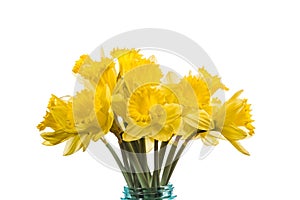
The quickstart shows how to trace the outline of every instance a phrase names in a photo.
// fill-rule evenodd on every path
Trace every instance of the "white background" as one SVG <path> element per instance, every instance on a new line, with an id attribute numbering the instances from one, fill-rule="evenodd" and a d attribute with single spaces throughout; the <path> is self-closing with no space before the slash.
<path id="1" fill-rule="evenodd" d="M 227 143 L 223 142 L 205 160 L 199 160 L 199 149 L 196 143 L 180 163 L 174 174 L 172 181 L 176 188 L 177 199 L 201 199 L 210 200 L 229 199 L 233 200 L 274 199 L 299 199 L 300 172 L 299 155 L 299 103 L 300 31 L 300 7 L 296 1 L 218 1 L 203 2 L 199 1 L 112 1 L 12 1 L 0 1 L 0 64 L 1 68 L 0 81 L 1 92 L 0 105 L 1 128 L 0 161 L 0 199 L 41 199 L 46 200 L 61 199 L 112 200 L 120 198 L 124 183 L 121 174 L 105 167 L 93 160 L 89 154 L 80 152 L 72 156 L 62 157 L 63 146 L 47 147 L 41 145 L 42 140 L 35 126 L 42 120 L 50 94 L 54 93 L 58 95 L 72 94 L 75 80 L 71 72 L 74 62 L 82 53 L 89 53 L 105 40 L 117 34 L 134 29 L 151 27 L 168 29 L 179 32 L 196 41 L 210 55 L 224 81 L 231 90 L 230 94 L 242 87 L 245 91 L 244 95 L 253 105 L 253 114 L 255 119 L 256 135 L 242 144 L 252 153 L 250 157 L 241 155 Z"/>

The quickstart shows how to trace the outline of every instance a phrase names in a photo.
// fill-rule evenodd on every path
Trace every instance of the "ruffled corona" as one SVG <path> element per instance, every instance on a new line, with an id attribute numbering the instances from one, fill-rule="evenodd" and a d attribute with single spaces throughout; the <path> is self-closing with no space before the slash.
<path id="1" fill-rule="evenodd" d="M 124 136 L 124 140 L 139 139 L 146 136 L 157 140 L 164 141 L 168 141 L 172 135 L 176 133 L 180 125 L 181 107 L 175 97 L 173 93 L 166 88 L 160 85 L 152 84 L 147 84 L 136 89 L 132 94 L 129 100 L 128 105 L 128 115 L 129 119 L 127 128 L 126 128 Z"/>

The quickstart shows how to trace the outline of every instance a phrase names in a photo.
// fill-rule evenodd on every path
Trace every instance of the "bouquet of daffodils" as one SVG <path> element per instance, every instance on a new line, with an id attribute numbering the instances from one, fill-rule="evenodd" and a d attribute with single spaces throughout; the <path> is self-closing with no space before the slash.
<path id="1" fill-rule="evenodd" d="M 100 60 L 93 59 L 88 55 L 82 55 L 73 68 L 73 72 L 80 80 L 80 89 L 72 96 L 59 97 L 52 95 L 49 102 L 47 111 L 42 122 L 37 126 L 44 140 L 43 145 L 52 146 L 66 141 L 64 155 L 70 155 L 81 149 L 85 151 L 91 142 L 103 142 L 110 152 L 121 171 L 129 188 L 149 188 L 167 185 L 178 162 L 189 142 L 200 139 L 207 146 L 216 146 L 220 139 L 228 141 L 239 151 L 244 154 L 249 155 L 248 151 L 238 142 L 253 135 L 254 131 L 250 111 L 250 106 L 245 99 L 239 98 L 242 90 L 235 93 L 228 101 L 224 102 L 214 94 L 218 91 L 225 91 L 229 89 L 221 82 L 220 76 L 210 74 L 204 67 L 198 68 L 196 73 L 190 72 L 182 77 L 171 70 L 167 70 L 158 64 L 154 55 L 148 58 L 143 56 L 138 49 L 113 49 L 108 57 L 102 56 Z M 110 141 L 106 138 L 106 134 L 113 134 L 116 139 L 120 153 L 118 155 Z M 149 154 L 154 155 L 149 159 Z"/>

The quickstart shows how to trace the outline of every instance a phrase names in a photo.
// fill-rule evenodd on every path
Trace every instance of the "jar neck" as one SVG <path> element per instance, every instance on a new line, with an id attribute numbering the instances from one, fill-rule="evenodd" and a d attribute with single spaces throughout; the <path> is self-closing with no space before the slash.
<path id="1" fill-rule="evenodd" d="M 124 194 L 125 198 L 121 198 L 121 200 L 171 200 L 175 199 L 176 196 L 173 195 L 173 190 L 174 188 L 172 184 L 168 184 L 168 185 L 155 188 L 132 188 L 124 187 Z"/>

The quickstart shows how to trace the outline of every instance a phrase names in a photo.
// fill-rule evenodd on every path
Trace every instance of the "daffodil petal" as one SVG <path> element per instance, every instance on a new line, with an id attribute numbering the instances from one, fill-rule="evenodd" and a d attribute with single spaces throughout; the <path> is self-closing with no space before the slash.
<path id="1" fill-rule="evenodd" d="M 140 139 L 141 138 L 148 135 L 150 133 L 151 129 L 150 130 L 149 125 L 145 127 L 142 127 L 136 124 L 132 123 L 128 124 L 125 130 L 125 132 L 126 134 L 131 136 L 132 137 Z M 128 141 L 127 139 L 126 141 Z"/>
<path id="2" fill-rule="evenodd" d="M 63 155 L 66 156 L 70 155 L 76 152 L 81 148 L 82 148 L 82 144 L 80 138 L 80 136 L 78 135 L 74 137 L 67 141 L 64 151 Z"/>
<path id="3" fill-rule="evenodd" d="M 50 144 L 55 145 L 63 142 L 74 136 L 73 134 L 68 133 L 61 130 L 60 131 L 50 132 L 43 132 L 41 135 L 41 137 L 47 141 L 49 142 L 47 143 L 46 144 L 52 143 Z"/>
<path id="4" fill-rule="evenodd" d="M 136 68 L 127 73 L 126 74 L 124 77 L 124 83 L 130 94 L 136 89 L 141 86 L 147 84 L 151 83 L 158 84 L 160 83 L 160 79 L 164 76 L 163 75 L 159 67 L 159 65 L 155 64 L 147 64 L 149 65 L 144 65 Z"/>
<path id="5" fill-rule="evenodd" d="M 237 150 L 246 155 L 250 156 L 250 153 L 237 141 L 233 140 L 229 142 L 237 149 Z"/>
<path id="6" fill-rule="evenodd" d="M 211 127 L 211 121 L 210 117 L 207 112 L 206 112 L 203 110 L 188 110 L 191 112 L 186 112 L 189 114 L 184 115 L 183 118 L 184 122 L 197 129 L 204 130 L 209 130 Z"/>
<path id="7" fill-rule="evenodd" d="M 227 126 L 224 126 L 222 132 L 221 132 L 223 136 L 229 140 L 241 140 L 246 138 L 247 137 L 247 133 L 243 130 L 242 129 L 237 127 L 233 125 L 228 125 L 230 126 L 225 125 Z"/>

